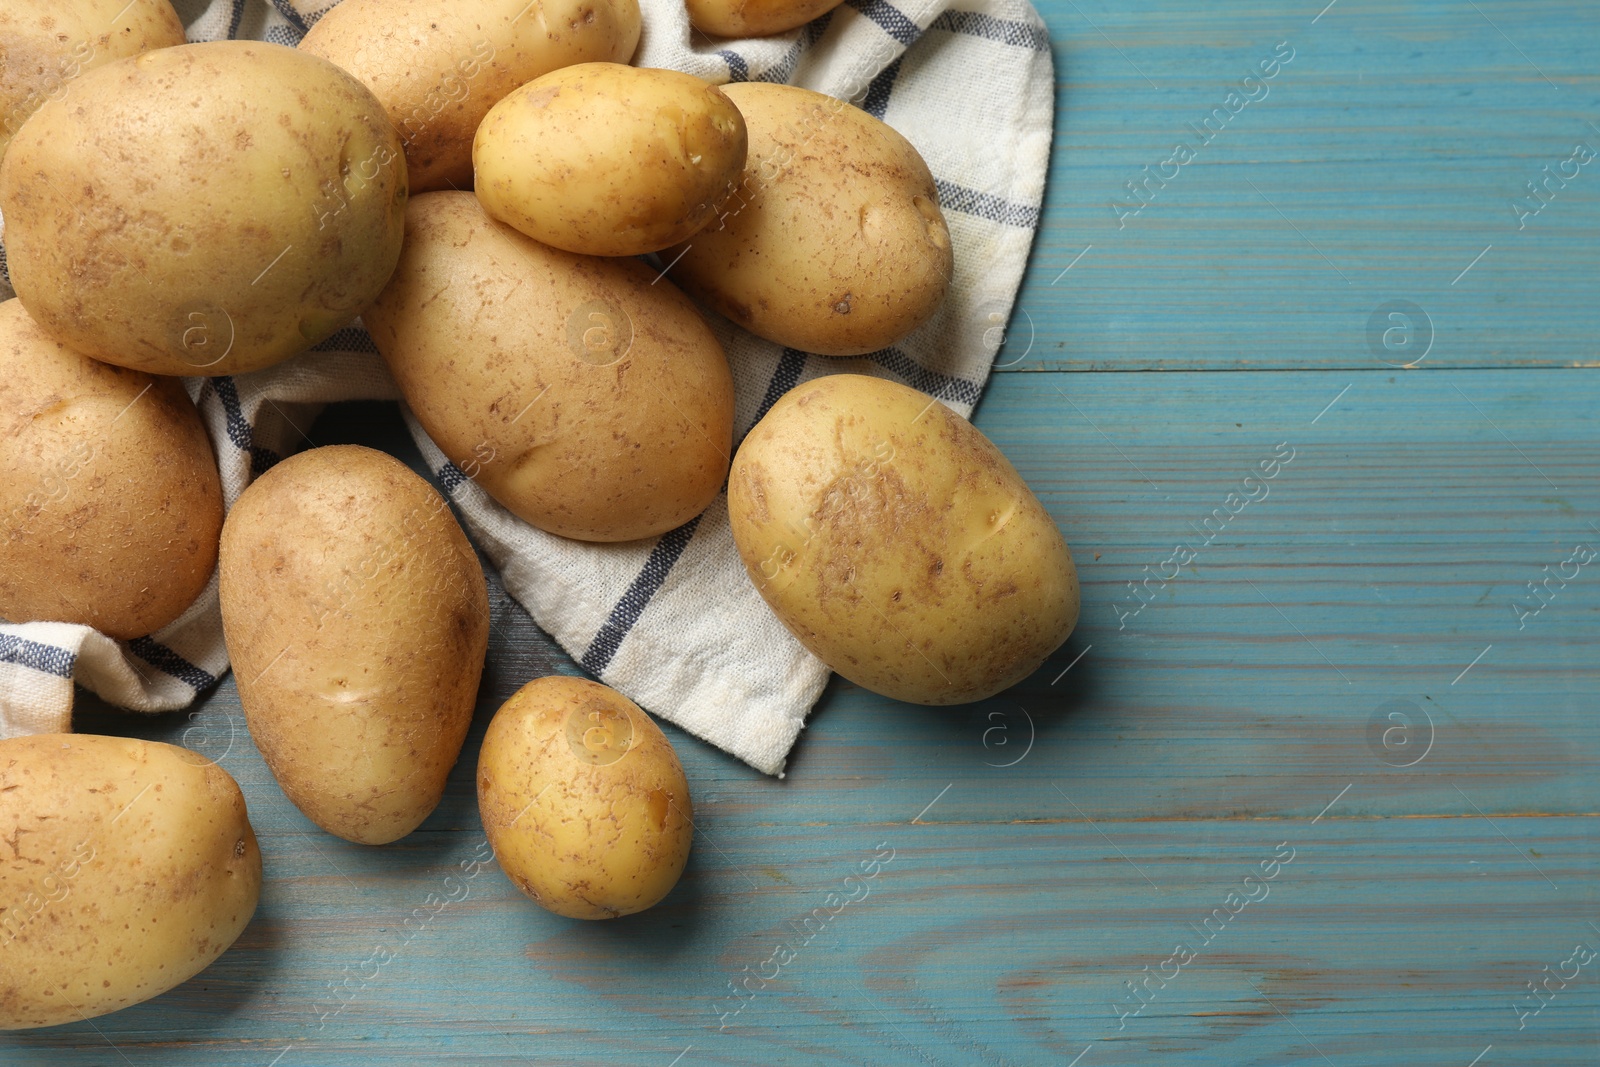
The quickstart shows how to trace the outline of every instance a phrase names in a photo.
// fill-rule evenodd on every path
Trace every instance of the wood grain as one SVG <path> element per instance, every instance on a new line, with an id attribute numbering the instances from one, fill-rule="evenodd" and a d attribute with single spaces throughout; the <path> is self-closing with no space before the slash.
<path id="1" fill-rule="evenodd" d="M 1593 366 L 1599 361 L 1592 249 L 1600 232 L 1600 159 L 1582 168 L 1534 218 L 1521 219 L 1510 204 L 1583 142 L 1600 152 L 1600 84 L 1595 80 L 1593 6 L 1585 0 L 1486 0 L 1444 3 L 1340 0 L 1312 24 L 1326 0 L 1290 3 L 1244 0 L 1199 5 L 1175 0 L 1056 0 L 1039 5 L 1052 32 L 1060 86 L 1048 210 L 1011 331 L 1026 338 L 1031 314 L 1036 347 L 1019 369 L 1368 367 L 1367 319 L 1385 301 L 1408 298 L 1429 313 L 1437 336 L 1428 364 L 1457 366 Z M 1296 57 L 1206 144 L 1191 131 L 1282 41 Z M 1111 203 L 1137 204 L 1125 186 L 1168 159 L 1179 141 L 1197 150 L 1164 187 L 1152 182 L 1147 208 L 1121 221 Z M 1493 248 L 1458 282 L 1456 277 L 1491 244 Z"/>
<path id="2" fill-rule="evenodd" d="M 1340 0 L 1312 24 L 1321 3 L 1047 0 L 1062 90 L 1049 206 L 1008 348 L 976 417 L 1044 499 L 1074 547 L 1085 592 L 1080 630 L 1042 671 L 1012 692 L 971 708 L 925 710 L 832 683 L 782 781 L 768 779 L 668 726 L 695 791 L 699 838 L 682 884 L 654 911 L 605 925 L 565 922 L 532 907 L 492 865 L 435 914 L 428 899 L 481 840 L 470 772 L 489 714 L 529 676 L 576 669 L 494 585 L 495 631 L 475 725 L 442 805 L 416 835 L 376 850 L 321 835 L 284 799 L 249 740 L 230 679 L 189 715 L 143 719 L 82 707 L 76 727 L 171 739 L 219 759 L 246 790 L 269 876 L 260 912 L 238 945 L 198 978 L 151 1002 L 87 1024 L 0 1037 L 0 1062 L 30 1067 L 95 1065 L 812 1064 L 1583 1065 L 1600 1062 L 1600 958 L 1536 1001 L 1527 986 L 1562 968 L 1579 942 L 1597 949 L 1600 560 L 1536 601 L 1528 590 L 1583 542 L 1600 548 L 1600 370 L 1595 370 L 1600 169 L 1588 168 L 1519 232 L 1507 199 L 1600 117 L 1600 12 L 1587 2 L 1406 3 Z M 1280 40 L 1297 58 L 1142 214 L 1119 232 L 1105 202 Z M 1386 366 L 1367 346 L 1367 317 L 1391 298 L 1420 304 L 1436 325 L 1435 348 L 1413 369 Z M 365 440 L 417 461 L 392 410 L 369 404 L 332 410 L 310 433 L 318 443 Z M 1245 476 L 1285 446 L 1293 452 L 1256 500 L 1230 511 Z M 1132 593 L 1183 542 L 1194 560 Z M 815 916 L 829 894 L 864 894 L 834 915 Z M 894 858 L 863 882 L 860 864 L 883 846 Z M 1196 953 L 1169 977 L 1177 944 Z M 1261 863 L 1294 852 L 1264 881 Z M 779 943 L 794 957 L 773 974 Z"/>

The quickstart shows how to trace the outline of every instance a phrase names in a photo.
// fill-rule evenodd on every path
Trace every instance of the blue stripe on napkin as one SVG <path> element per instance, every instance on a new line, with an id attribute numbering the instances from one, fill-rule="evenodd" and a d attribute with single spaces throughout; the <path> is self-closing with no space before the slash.
<path id="1" fill-rule="evenodd" d="M 141 637 L 128 642 L 129 650 L 154 667 L 176 678 L 197 691 L 208 688 L 217 682 L 216 677 L 191 663 L 169 648 L 147 637 Z"/>
<path id="2" fill-rule="evenodd" d="M 11 663 L 63 678 L 72 679 L 76 655 L 67 650 L 38 643 L 11 634 L 0 634 L 0 662 Z"/>
<path id="3" fill-rule="evenodd" d="M 909 18 L 886 0 L 848 0 L 850 5 L 877 24 L 892 37 L 904 45 L 911 45 L 923 31 Z"/>
<path id="4" fill-rule="evenodd" d="M 470 480 L 453 462 L 446 462 L 446 464 L 437 470 L 435 474 L 444 496 L 448 498 L 452 497 L 457 488 Z"/>
<path id="5" fill-rule="evenodd" d="M 1001 224 L 1030 229 L 1038 228 L 1039 210 L 1036 206 L 1021 204 L 939 179 L 935 180 L 941 209 L 955 211 L 987 219 Z"/>
<path id="6" fill-rule="evenodd" d="M 1045 52 L 1050 50 L 1049 40 L 1043 28 L 1016 21 L 1000 19 L 980 12 L 949 10 L 940 14 L 929 26 L 929 30 L 939 30 L 984 38 L 1005 44 Z"/>
<path id="7" fill-rule="evenodd" d="M 355 351 L 374 355 L 379 354 L 377 346 L 367 331 L 360 327 L 348 326 L 339 329 L 323 341 L 312 347 L 311 351 L 317 352 L 334 351 Z"/>
<path id="8" fill-rule="evenodd" d="M 903 56 L 896 59 L 877 76 L 871 82 L 861 106 L 863 110 L 880 120 L 885 118 L 890 95 L 900 71 Z"/>
<path id="9" fill-rule="evenodd" d="M 793 74 L 804 54 L 822 38 L 831 22 L 835 11 L 830 10 L 805 25 L 803 33 L 796 37 L 783 57 L 775 64 L 759 72 L 752 78 L 747 57 L 731 49 L 718 50 L 714 54 L 724 60 L 728 67 L 730 82 L 760 81 L 785 84 Z"/>
<path id="10" fill-rule="evenodd" d="M 300 37 L 308 31 L 309 26 L 296 10 L 290 0 L 271 0 L 273 6 L 290 24 Z"/>
<path id="11" fill-rule="evenodd" d="M 749 80 L 749 72 L 748 65 L 745 59 L 737 53 L 730 50 L 721 50 L 715 53 L 725 61 L 729 69 L 730 81 L 735 82 L 744 82 Z"/>
<path id="12" fill-rule="evenodd" d="M 950 376 L 925 368 L 897 349 L 890 347 L 871 353 L 863 357 L 890 371 L 918 390 L 938 399 L 975 405 L 981 394 L 981 384 Z"/>
<path id="13" fill-rule="evenodd" d="M 230 441 L 237 447 L 250 455 L 252 478 L 260 476 L 282 459 L 272 450 L 254 445 L 252 427 L 244 417 L 235 382 L 229 375 L 208 379 L 207 383 L 223 405 L 226 429 Z"/>
<path id="14" fill-rule="evenodd" d="M 596 675 L 601 674 L 609 664 L 624 638 L 636 622 L 692 538 L 702 516 L 697 516 L 685 524 L 661 536 L 653 548 L 645 565 L 613 610 L 580 661 L 585 669 Z"/>

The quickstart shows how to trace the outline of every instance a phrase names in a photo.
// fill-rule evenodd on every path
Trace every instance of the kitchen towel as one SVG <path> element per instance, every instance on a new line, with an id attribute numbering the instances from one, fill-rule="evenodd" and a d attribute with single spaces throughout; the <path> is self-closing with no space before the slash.
<path id="1" fill-rule="evenodd" d="M 691 28 L 681 0 L 641 0 L 644 29 L 635 65 L 681 69 L 711 81 L 786 81 L 848 100 L 902 132 L 931 166 L 954 246 L 955 270 L 949 298 L 935 317 L 900 344 L 856 359 L 814 356 L 756 338 L 714 314 L 707 314 L 730 359 L 736 387 L 736 442 L 788 388 L 831 372 L 869 373 L 911 385 L 969 416 L 992 369 L 1039 221 L 1053 126 L 1054 72 L 1045 26 L 1026 0 L 851 0 L 796 31 L 765 39 L 714 40 Z M 695 520 L 654 540 L 622 544 L 586 544 L 544 533 L 511 516 L 443 456 L 408 413 L 406 421 L 441 489 L 501 576 L 505 587 L 586 670 L 660 716 L 767 773 L 778 775 L 829 675 L 767 609 L 743 569 L 730 534 L 725 495 Z M 69 729 L 74 681 L 121 707 L 148 712 L 180 709 L 227 669 L 214 581 L 182 618 L 151 637 L 118 643 L 83 626 L 54 623 L 0 624 L 0 737 Z M 256 475 L 306 443 L 301 431 L 327 402 L 396 398 L 399 394 L 359 323 L 289 362 L 253 374 L 186 381 L 216 447 L 228 507 Z M 176 0 L 192 41 L 248 36 L 292 46 L 331 5 L 323 0 Z"/>

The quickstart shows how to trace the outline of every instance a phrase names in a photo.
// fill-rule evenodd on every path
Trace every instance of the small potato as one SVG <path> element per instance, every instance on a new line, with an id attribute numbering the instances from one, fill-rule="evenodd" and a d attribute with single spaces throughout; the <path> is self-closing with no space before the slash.
<path id="1" fill-rule="evenodd" d="M 569 918 L 607 919 L 642 911 L 659 902 L 676 884 L 688 859 L 693 837 L 693 813 L 683 769 L 669 741 L 648 715 L 614 689 L 585 679 L 552 675 L 529 682 L 498 710 L 484 738 L 477 773 L 480 815 L 497 860 L 515 885 L 542 907 Z"/>
<path id="2" fill-rule="evenodd" d="M 185 28 L 168 0 L 21 0 L 7 0 L 0 10 L 0 157 L 18 128 L 42 103 L 60 94 L 69 82 L 85 71 L 116 59 L 185 43 Z"/>
<path id="3" fill-rule="evenodd" d="M 838 7 L 842 0 L 687 0 L 687 8 L 692 24 L 705 33 L 723 37 L 751 37 L 773 35 L 796 28 Z"/>
<path id="4" fill-rule="evenodd" d="M 733 387 L 728 363 L 716 338 L 689 299 L 639 260 L 584 257 L 549 248 L 488 217 L 472 193 L 440 192 L 417 196 L 408 209 L 405 253 L 391 283 L 363 319 L 410 407 L 443 454 L 513 514 L 543 530 L 587 541 L 622 541 L 658 535 L 686 523 L 716 499 L 726 475 L 732 439 Z"/>
<path id="5" fill-rule="evenodd" d="M 897 383 L 861 375 L 832 375 L 796 387 L 781 398 L 743 441 L 731 471 L 728 494 L 732 533 L 746 569 L 761 595 L 804 646 L 839 674 L 874 692 L 920 704 L 954 704 L 982 700 L 1026 678 L 1070 635 L 1079 614 L 1079 587 L 1070 554 L 1057 526 L 1011 464 L 979 430 L 935 400 Z"/>
<path id="6" fill-rule="evenodd" d="M 473 153 L 477 195 L 489 215 L 550 246 L 578 253 L 619 257 L 653 252 L 690 237 L 715 217 L 718 205 L 730 194 L 745 165 L 746 133 L 741 114 L 721 91 L 693 76 L 673 70 L 636 68 L 612 63 L 588 63 L 560 69 L 526 84 L 495 106 L 478 130 Z"/>
<path id="7" fill-rule="evenodd" d="M 241 791 L 227 772 L 187 750 L 162 743 L 106 736 L 59 734 L 0 739 L 0 827 L 5 827 L 7 848 L 0 850 L 0 1031 L 78 1022 L 156 997 L 203 970 L 239 938 L 257 908 L 263 865 Z"/>
<path id="8" fill-rule="evenodd" d="M 146 636 L 174 621 L 204 590 L 214 570 L 223 515 L 222 489 L 212 448 L 197 412 L 179 382 L 101 363 L 72 351 L 44 334 L 15 299 L 0 303 L 0 617 L 13 622 L 51 621 L 87 624 L 118 640 Z"/>
<path id="9" fill-rule="evenodd" d="M 367 88 L 327 61 L 278 45 L 249 41 L 219 41 L 158 50 L 90 70 L 37 110 L 13 139 L 0 166 L 0 200 L 11 281 L 24 306 L 48 334 L 95 359 L 162 375 L 222 375 L 255 370 L 303 352 L 358 316 L 387 280 L 400 253 L 407 180 L 398 135 Z"/>
<path id="10" fill-rule="evenodd" d="M 250 732 L 286 795 L 320 828 L 348 840 L 371 845 L 391 842 L 413 831 L 437 806 L 468 729 L 486 652 L 489 621 L 486 583 L 476 555 L 439 493 L 397 459 L 362 446 L 329 446 L 300 453 L 276 465 L 247 489 L 230 511 L 222 534 L 220 584 L 223 632 Z"/>
<path id="11" fill-rule="evenodd" d="M 929 318 L 944 300 L 953 270 L 952 248 L 932 176 L 917 150 L 897 132 L 865 112 L 826 95 L 788 85 L 744 82 L 722 87 L 745 118 L 749 141 L 744 176 L 713 222 L 682 246 L 661 252 L 676 281 L 728 318 L 761 337 L 789 347 L 824 355 L 859 355 L 892 346 Z"/>
<path id="12" fill-rule="evenodd" d="M 403 138 L 412 192 L 469 188 L 473 181 L 472 150 L 475 131 L 493 105 L 522 84 L 557 68 L 590 61 L 627 62 L 637 45 L 643 25 L 637 0 L 374 0 L 344 0 L 320 18 L 298 47 L 329 60 L 353 74 L 374 92 Z"/>

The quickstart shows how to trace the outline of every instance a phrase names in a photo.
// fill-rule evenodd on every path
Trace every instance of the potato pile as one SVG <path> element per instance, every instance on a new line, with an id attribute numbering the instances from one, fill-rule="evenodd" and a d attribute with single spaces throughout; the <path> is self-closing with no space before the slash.
<path id="1" fill-rule="evenodd" d="M 906 139 L 867 113 L 813 91 L 777 84 L 711 85 L 684 73 L 628 66 L 642 29 L 637 0 L 343 0 L 294 49 L 250 40 L 187 44 L 167 0 L 9 0 L 0 18 L 0 206 L 15 298 L 0 309 L 0 618 L 86 624 L 120 640 L 140 639 L 174 622 L 218 576 L 223 633 L 250 731 L 283 792 L 322 830 L 373 846 L 411 834 L 438 806 L 471 724 L 488 641 L 490 604 L 479 559 L 443 496 L 397 459 L 357 445 L 311 448 L 261 474 L 225 513 L 216 455 L 178 376 L 236 376 L 294 359 L 314 374 L 317 344 L 360 317 L 416 417 L 452 463 L 513 515 L 553 535 L 599 543 L 655 537 L 691 521 L 726 494 L 733 537 L 753 585 L 796 637 L 830 667 L 873 692 L 928 705 L 978 701 L 1024 679 L 1069 636 L 1079 611 L 1074 564 L 1059 531 L 1013 467 L 975 427 L 926 395 L 877 377 L 834 373 L 782 396 L 734 450 L 734 377 L 707 314 L 720 314 L 766 340 L 820 355 L 855 356 L 894 346 L 941 308 L 955 263 L 929 167 Z M 257 904 L 262 866 L 239 787 L 217 766 L 171 745 L 69 734 L 0 741 L 0 821 L 17 829 L 0 869 L 0 1028 L 43 1026 L 111 1011 L 158 994 L 198 972 L 237 939 Z M 673 745 L 638 705 L 597 682 L 558 676 L 531 680 L 494 715 L 477 762 L 482 825 L 508 878 L 533 901 L 563 917 L 607 919 L 651 908 L 679 881 L 695 836 L 689 787 Z M 713 34 L 775 33 L 799 25 L 837 2 L 741 4 L 688 0 L 694 23 Z"/>

